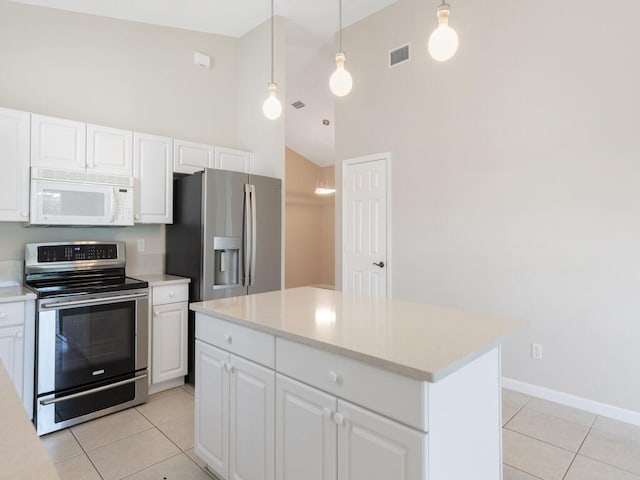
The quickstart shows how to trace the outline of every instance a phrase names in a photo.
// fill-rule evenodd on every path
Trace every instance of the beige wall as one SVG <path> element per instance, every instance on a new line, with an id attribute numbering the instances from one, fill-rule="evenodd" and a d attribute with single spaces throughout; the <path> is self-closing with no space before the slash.
<path id="1" fill-rule="evenodd" d="M 334 205 L 333 196 L 318 196 L 314 192 L 320 178 L 328 178 L 333 184 L 333 167 L 322 168 L 287 147 L 286 155 L 285 200 L 286 204 L 285 249 L 285 284 L 287 288 L 318 284 L 333 285 L 334 273 Z"/>
<path id="2" fill-rule="evenodd" d="M 576 0 L 557 1 L 494 0 L 452 3 L 451 24 L 460 35 L 460 50 L 450 62 L 438 63 L 428 57 L 426 42 L 435 25 L 435 5 L 416 0 L 403 0 L 344 31 L 344 43 L 355 85 L 349 96 L 336 102 L 336 159 L 343 159 L 381 152 L 391 152 L 393 297 L 522 317 L 532 322 L 528 330 L 503 348 L 503 373 L 510 378 L 640 412 L 640 365 L 637 352 L 640 335 L 640 213 L 639 86 L 640 2 L 629 0 L 616 1 L 615 21 L 609 22 L 601 3 Z M 388 51 L 410 41 L 412 61 L 388 69 Z M 531 361 L 530 348 L 533 342 L 543 344 L 543 360 Z"/>
<path id="3" fill-rule="evenodd" d="M 268 23 L 259 26 L 240 39 L 24 5 L 0 0 L 0 106 L 199 142 L 251 150 L 255 152 L 257 173 L 282 177 L 284 170 L 284 121 L 270 123 L 262 115 L 260 98 L 266 98 L 269 69 L 267 58 Z M 129 259 L 128 269 L 135 273 L 161 272 L 164 267 L 164 227 L 157 225 L 116 228 L 25 228 L 20 224 L 0 223 L 0 260 L 21 260 L 26 242 L 84 239 L 118 239 L 127 241 Z M 212 56 L 212 69 L 204 69 L 193 65 L 193 51 L 199 51 Z M 284 37 L 278 20 L 276 24 L 276 52 L 283 51 Z M 138 253 L 135 248 L 138 237 L 146 240 L 146 252 Z M 280 55 L 276 57 L 276 72 L 283 71 L 284 59 Z"/>

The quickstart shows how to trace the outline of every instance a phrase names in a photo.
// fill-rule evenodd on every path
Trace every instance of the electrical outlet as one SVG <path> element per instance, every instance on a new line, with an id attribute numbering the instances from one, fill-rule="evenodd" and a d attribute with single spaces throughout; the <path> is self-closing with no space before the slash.
<path id="1" fill-rule="evenodd" d="M 537 360 L 541 360 L 542 358 L 542 345 L 540 344 L 535 344 L 535 343 L 531 345 L 531 353 L 532 359 Z"/>
<path id="2" fill-rule="evenodd" d="M 146 247 L 145 244 L 145 239 L 137 239 L 137 251 L 140 252 L 145 252 Z"/>

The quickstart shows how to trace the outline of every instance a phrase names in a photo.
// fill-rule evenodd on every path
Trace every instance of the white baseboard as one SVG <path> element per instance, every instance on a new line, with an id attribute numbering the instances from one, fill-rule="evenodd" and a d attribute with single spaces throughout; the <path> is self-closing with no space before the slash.
<path id="1" fill-rule="evenodd" d="M 502 386 L 505 388 L 567 406 L 587 411 L 592 413 L 635 425 L 640 426 L 640 412 L 625 409 L 584 398 L 539 386 L 504 377 L 502 379 Z"/>

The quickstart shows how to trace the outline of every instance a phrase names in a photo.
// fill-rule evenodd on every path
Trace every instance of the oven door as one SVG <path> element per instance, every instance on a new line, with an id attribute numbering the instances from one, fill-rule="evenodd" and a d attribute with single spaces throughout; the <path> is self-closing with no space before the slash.
<path id="1" fill-rule="evenodd" d="M 37 427 L 39 435 L 102 415 L 108 410 L 140 403 L 146 400 L 147 386 L 148 336 L 148 293 L 146 289 L 117 293 L 52 298 L 40 300 L 37 327 Z"/>

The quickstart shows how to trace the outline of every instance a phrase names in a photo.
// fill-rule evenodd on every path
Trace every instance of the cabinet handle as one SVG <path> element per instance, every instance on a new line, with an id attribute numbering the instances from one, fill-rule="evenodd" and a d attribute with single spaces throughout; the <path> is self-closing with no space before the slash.
<path id="1" fill-rule="evenodd" d="M 227 334 L 224 334 L 224 338 L 227 343 L 230 344 L 232 343 L 232 337 L 229 333 L 225 333 Z"/>
<path id="2" fill-rule="evenodd" d="M 334 371 L 329 371 L 328 377 L 331 382 L 336 384 L 340 384 L 342 380 L 340 374 Z"/>
<path id="3" fill-rule="evenodd" d="M 7 318 L 7 314 L 4 312 L 0 312 L 0 319 L 4 319 Z"/>
<path id="4" fill-rule="evenodd" d="M 233 365 L 230 363 L 226 363 L 225 366 L 224 366 L 227 371 L 231 373 L 233 372 Z"/>
<path id="5" fill-rule="evenodd" d="M 160 314 L 160 312 L 156 310 L 155 312 L 154 310 L 154 316 L 159 316 Z"/>
<path id="6" fill-rule="evenodd" d="M 170 291 L 169 293 L 169 297 L 174 297 L 174 295 L 175 295 L 173 291 Z"/>
<path id="7" fill-rule="evenodd" d="M 23 337 L 23 333 L 22 331 L 18 331 L 15 335 L 16 338 L 21 338 Z"/>
<path id="8" fill-rule="evenodd" d="M 338 425 L 342 425 L 344 422 L 344 416 L 341 414 L 336 412 L 333 417 L 334 417 L 334 422 Z"/>
<path id="9" fill-rule="evenodd" d="M 329 408 L 325 407 L 322 412 L 323 417 L 327 419 L 331 419 L 333 411 Z"/>
<path id="10" fill-rule="evenodd" d="M 135 215 L 134 216 L 134 217 L 136 220 L 140 218 L 140 216 L 141 215 L 137 214 Z"/>

